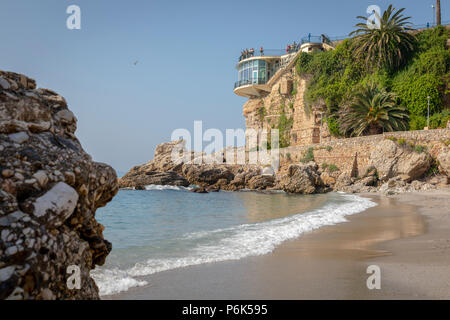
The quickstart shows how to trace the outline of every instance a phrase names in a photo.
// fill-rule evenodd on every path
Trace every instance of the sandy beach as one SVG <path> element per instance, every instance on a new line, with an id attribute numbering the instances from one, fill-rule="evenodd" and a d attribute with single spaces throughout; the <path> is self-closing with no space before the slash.
<path id="1" fill-rule="evenodd" d="M 361 194 L 376 201 L 379 205 L 349 218 L 349 222 L 322 228 L 310 233 L 305 234 L 295 240 L 285 242 L 270 254 L 240 260 L 200 265 L 158 273 L 145 278 L 150 285 L 131 289 L 126 292 L 111 296 L 106 296 L 102 299 L 450 299 L 450 193 L 449 188 L 436 191 L 402 194 L 388 197 L 374 194 Z M 381 290 L 368 290 L 366 283 L 369 276 L 366 272 L 369 265 L 378 265 L 381 270 Z"/>

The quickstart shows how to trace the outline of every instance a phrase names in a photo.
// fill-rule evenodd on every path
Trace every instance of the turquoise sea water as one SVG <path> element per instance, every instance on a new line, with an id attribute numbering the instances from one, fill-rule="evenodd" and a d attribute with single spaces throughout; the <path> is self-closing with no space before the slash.
<path id="1" fill-rule="evenodd" d="M 119 293 L 132 287 L 148 284 L 141 278 L 155 273 L 198 264 L 240 259 L 247 257 L 269 253 L 284 241 L 298 237 L 303 233 L 316 229 L 322 226 L 345 222 L 345 215 L 357 213 L 375 205 L 371 200 L 356 196 L 334 193 L 319 195 L 288 195 L 284 193 L 269 194 L 252 192 L 224 192 L 204 194 L 191 193 L 187 189 L 174 187 L 148 186 L 145 191 L 120 190 L 117 196 L 105 207 L 98 210 L 96 216 L 99 222 L 105 226 L 104 237 L 113 243 L 113 249 L 105 265 L 91 272 L 99 287 L 101 295 Z"/>

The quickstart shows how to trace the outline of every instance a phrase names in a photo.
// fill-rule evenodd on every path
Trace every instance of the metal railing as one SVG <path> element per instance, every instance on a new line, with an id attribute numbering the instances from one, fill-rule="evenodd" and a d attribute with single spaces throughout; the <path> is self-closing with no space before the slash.
<path id="1" fill-rule="evenodd" d="M 308 43 L 324 43 L 329 44 L 336 41 L 340 41 L 345 39 L 349 37 L 345 36 L 340 36 L 330 37 L 324 34 L 319 36 L 310 35 L 306 36 L 301 39 L 301 44 Z"/>
<path id="2" fill-rule="evenodd" d="M 266 77 L 260 77 L 253 79 L 253 78 L 242 80 L 235 82 L 234 86 L 234 90 L 235 89 L 239 87 L 250 85 L 256 85 L 265 84 L 267 81 Z"/>
<path id="3" fill-rule="evenodd" d="M 322 37 L 321 36 L 317 36 L 309 35 L 307 36 L 302 38 L 301 40 L 301 44 L 308 43 L 322 43 L 324 42 Z"/>
<path id="4" fill-rule="evenodd" d="M 432 28 L 437 26 L 437 23 L 427 23 L 423 24 L 413 24 L 412 23 L 411 28 L 418 30 L 416 29 L 421 29 Z M 450 25 L 450 20 L 446 21 L 444 21 L 440 24 L 444 26 Z"/>
<path id="5" fill-rule="evenodd" d="M 254 49 L 253 52 L 248 52 L 244 54 L 239 57 L 239 62 L 246 59 L 254 57 L 269 56 L 282 56 L 290 53 L 294 53 L 298 51 L 301 45 L 305 43 L 325 43 L 330 44 L 337 41 L 341 41 L 349 38 L 349 36 L 338 36 L 330 37 L 324 34 L 319 36 L 309 35 L 301 38 L 300 42 L 294 46 L 291 45 L 291 49 L 263 49 L 262 51 L 259 49 Z M 416 30 L 421 29 L 432 28 L 438 25 L 435 23 L 428 23 L 424 24 L 411 24 L 410 27 Z M 442 21 L 441 25 L 446 26 L 450 25 L 450 20 Z"/>
<path id="6" fill-rule="evenodd" d="M 271 56 L 280 56 L 286 54 L 286 50 L 280 49 L 263 49 L 263 51 L 262 51 L 258 49 L 253 52 L 250 52 L 246 54 L 242 54 L 239 58 L 239 62 L 246 59 L 254 57 Z"/>

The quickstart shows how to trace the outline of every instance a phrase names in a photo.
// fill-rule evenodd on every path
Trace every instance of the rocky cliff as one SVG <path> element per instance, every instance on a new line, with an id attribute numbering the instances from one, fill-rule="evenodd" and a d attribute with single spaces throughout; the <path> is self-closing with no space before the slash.
<path id="1" fill-rule="evenodd" d="M 0 299 L 99 299 L 97 286 L 90 276 L 90 270 L 104 263 L 112 245 L 103 238 L 103 226 L 95 220 L 96 209 L 106 205 L 118 191 L 116 172 L 108 165 L 94 162 L 83 149 L 75 135 L 77 119 L 69 109 L 64 98 L 49 89 L 36 89 L 35 81 L 23 75 L 0 71 L 0 279 Z M 81 288 L 70 290 L 66 284 L 72 272 L 70 266 L 80 269 Z"/>
<path id="2" fill-rule="evenodd" d="M 326 109 L 325 105 L 316 104 L 312 105 L 307 103 L 304 98 L 307 82 L 306 78 L 298 76 L 294 66 L 290 69 L 286 69 L 283 74 L 278 80 L 274 82 L 271 88 L 271 92 L 263 96 L 250 98 L 244 105 L 243 110 L 243 114 L 246 119 L 246 129 L 265 130 L 269 132 L 273 129 L 278 129 L 280 133 L 280 147 L 308 145 L 314 143 L 329 141 L 334 139 L 329 132 L 326 121 L 322 122 L 322 112 Z"/>
<path id="3" fill-rule="evenodd" d="M 280 170 L 276 173 L 270 166 L 257 164 L 231 165 L 224 163 L 226 159 L 227 149 L 217 154 L 208 155 L 191 153 L 190 158 L 174 162 L 170 156 L 174 147 L 184 148 L 184 141 L 175 141 L 159 145 L 156 150 L 154 159 L 143 165 L 132 168 L 119 182 L 120 187 L 131 187 L 137 189 L 144 189 L 146 185 L 198 185 L 201 193 L 220 190 L 235 191 L 244 189 L 257 190 L 282 190 L 289 193 L 306 194 L 320 193 L 332 191 L 357 192 L 378 192 L 391 193 L 434 189 L 447 186 L 449 182 L 450 149 L 448 145 L 450 141 L 450 129 L 427 131 L 395 133 L 398 137 L 380 135 L 360 138 L 336 140 L 325 145 L 302 146 L 292 147 L 280 150 L 281 164 Z M 216 164 L 206 163 L 211 159 L 219 160 Z M 200 157 L 204 164 L 197 164 Z M 423 141 L 423 145 L 417 142 Z M 413 136 L 414 140 L 409 139 Z"/>

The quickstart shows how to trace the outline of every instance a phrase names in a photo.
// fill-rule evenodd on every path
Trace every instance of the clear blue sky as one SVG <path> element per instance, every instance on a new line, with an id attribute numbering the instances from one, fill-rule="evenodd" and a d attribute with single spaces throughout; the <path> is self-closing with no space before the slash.
<path id="1" fill-rule="evenodd" d="M 280 49 L 309 33 L 316 35 L 343 36 L 352 31 L 357 15 L 365 15 L 368 5 L 377 4 L 384 10 L 391 2 L 396 8 L 405 7 L 414 24 L 433 22 L 431 5 L 435 0 L 404 0 L 376 1 L 372 0 L 258 1 L 175 1 L 39 0 L 1 0 L 0 5 L 0 69 L 23 73 L 37 80 L 38 86 L 53 89 L 65 97 L 79 121 L 77 135 L 86 150 L 98 161 L 105 162 L 122 171 L 151 159 L 156 145 L 168 139 L 175 128 L 193 129 L 193 120 L 203 120 L 204 128 L 245 128 L 242 107 L 246 99 L 233 95 L 233 85 L 237 78 L 235 67 L 241 49 L 262 46 L 267 49 Z M 66 8 L 72 4 L 80 5 L 82 13 L 82 30 L 68 30 L 66 26 Z M 448 20 L 449 1 L 442 2 L 443 20 Z"/>

